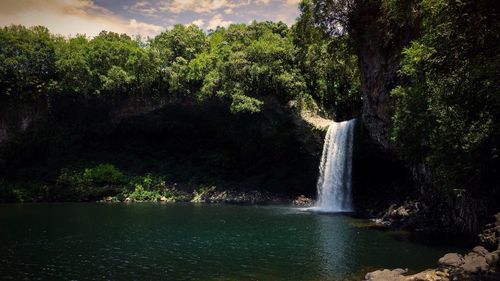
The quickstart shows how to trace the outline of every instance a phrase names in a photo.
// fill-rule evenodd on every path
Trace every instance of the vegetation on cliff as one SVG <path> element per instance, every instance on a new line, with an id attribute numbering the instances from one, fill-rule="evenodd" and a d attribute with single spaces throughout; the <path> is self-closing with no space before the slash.
<path id="1" fill-rule="evenodd" d="M 3 186 L 4 198 L 26 200 L 26 195 L 33 192 L 12 193 L 17 190 L 33 190 L 26 182 L 41 182 L 52 188 L 58 179 L 73 168 L 84 170 L 106 162 L 121 168 L 127 176 L 141 176 L 148 173 L 155 173 L 179 182 L 197 182 L 201 184 L 240 184 L 266 188 L 281 180 L 280 192 L 291 193 L 300 192 L 313 193 L 316 174 L 315 157 L 300 142 L 296 126 L 297 110 L 320 111 L 327 116 L 341 118 L 354 115 L 361 102 L 355 56 L 350 53 L 344 38 L 331 38 L 315 27 L 309 16 L 304 16 L 295 26 L 289 27 L 282 23 L 265 22 L 233 25 L 207 33 L 195 26 L 177 25 L 147 40 L 104 31 L 94 38 L 82 36 L 67 38 L 53 35 L 44 27 L 11 26 L 0 29 L 0 56 L 5 63 L 0 65 L 1 130 L 9 141 L 2 145 Z M 64 201 L 64 196 L 35 188 L 36 197 Z M 140 106 L 161 110 L 133 119 L 121 118 L 141 111 Z M 280 156 L 287 164 L 279 164 Z M 83 194 L 81 200 L 90 197 Z"/>
<path id="2" fill-rule="evenodd" d="M 361 81 L 364 99 L 363 120 L 372 138 L 385 148 L 395 150 L 413 172 L 415 181 L 422 196 L 438 204 L 443 201 L 454 209 L 452 217 L 459 222 L 466 231 L 477 231 L 481 214 L 498 211 L 500 181 L 498 182 L 500 130 L 498 126 L 500 115 L 499 58 L 500 26 L 498 5 L 493 1 L 416 0 L 400 1 L 385 0 L 371 1 L 346 0 L 342 1 L 327 1 L 315 0 L 310 3 L 317 23 L 331 33 L 341 37 L 348 34 L 360 62 Z"/>

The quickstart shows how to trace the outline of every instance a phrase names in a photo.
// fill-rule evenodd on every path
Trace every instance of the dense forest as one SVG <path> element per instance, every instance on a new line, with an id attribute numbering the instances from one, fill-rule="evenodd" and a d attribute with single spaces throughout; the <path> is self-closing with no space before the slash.
<path id="1" fill-rule="evenodd" d="M 161 196 L 173 196 L 168 186 L 180 183 L 203 191 L 214 185 L 258 188 L 293 196 L 301 194 L 314 195 L 318 157 L 314 142 L 303 138 L 322 132 L 299 131 L 295 120 L 302 110 L 337 121 L 359 117 L 360 153 L 383 155 L 369 158 L 357 175 L 374 177 L 357 180 L 366 184 L 382 174 L 384 178 L 373 187 L 365 186 L 372 196 L 397 190 L 448 209 L 463 231 L 475 231 L 485 215 L 498 210 L 500 153 L 500 29 L 498 4 L 491 0 L 417 0 L 335 1 L 305 0 L 300 3 L 300 16 L 292 27 L 280 22 L 254 22 L 250 24 L 234 24 L 206 32 L 193 25 L 178 25 L 148 39 L 104 31 L 92 38 L 81 35 L 68 38 L 52 34 L 46 27 L 7 26 L 0 29 L 0 201 L 95 200 L 107 195 L 135 196 L 139 199 L 155 199 Z M 403 164 L 408 173 L 386 169 Z M 403 182 L 408 186 L 395 186 L 391 175 Z"/>
<path id="2" fill-rule="evenodd" d="M 282 23 L 266 22 L 234 25 L 206 33 L 196 26 L 177 25 L 153 38 L 141 39 L 104 31 L 94 38 L 79 36 L 68 38 L 53 35 L 44 27 L 11 26 L 2 28 L 2 57 L 7 58 L 2 66 L 1 86 L 6 133 L 23 127 L 14 121 L 29 119 L 45 129 L 31 130 L 5 147 L 4 157 L 6 182 L 3 186 L 3 200 L 45 200 L 50 198 L 86 200 L 101 196 L 102 192 L 69 192 L 79 186 L 130 185 L 133 191 L 136 185 L 131 182 L 152 177 L 159 182 L 186 182 L 203 187 L 214 183 L 213 174 L 224 182 L 234 179 L 240 186 L 243 178 L 257 177 L 265 179 L 252 181 L 252 186 L 268 186 L 281 180 L 286 187 L 285 194 L 297 189 L 310 194 L 314 193 L 316 159 L 301 149 L 291 128 L 292 122 L 288 113 L 280 113 L 291 101 L 295 108 L 310 108 L 338 118 L 355 115 L 361 104 L 356 57 L 350 51 L 346 38 L 328 36 L 313 25 L 308 15 L 291 29 Z M 114 121 L 117 117 L 108 111 L 131 106 L 133 111 L 163 108 L 155 113 L 123 121 L 118 125 Z M 96 148 L 86 150 L 88 137 L 92 139 Z M 162 190 L 167 184 L 159 185 L 151 184 L 151 189 Z M 45 189 L 39 190 L 40 182 L 47 182 Z M 127 176 L 117 177 L 113 173 L 121 175 L 125 169 Z M 142 155 L 139 160 L 134 158 L 132 154 Z M 292 175 L 297 170 L 304 173 Z M 280 163 L 284 158 L 288 165 Z"/>

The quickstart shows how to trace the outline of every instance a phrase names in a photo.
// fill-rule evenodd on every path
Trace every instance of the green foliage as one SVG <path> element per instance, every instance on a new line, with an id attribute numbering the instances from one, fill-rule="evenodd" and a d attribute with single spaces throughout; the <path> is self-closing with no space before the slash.
<path id="1" fill-rule="evenodd" d="M 140 92 L 151 95 L 164 94 L 178 95 L 195 100 L 204 100 L 215 97 L 224 101 L 233 113 L 259 112 L 266 100 L 277 100 L 283 104 L 291 100 L 301 100 L 311 95 L 321 105 L 341 116 L 343 111 L 353 111 L 345 104 L 360 101 L 358 75 L 355 67 L 356 61 L 345 43 L 345 38 L 328 38 L 313 24 L 310 4 L 307 0 L 302 6 L 303 14 L 294 28 L 288 28 L 284 23 L 256 22 L 248 25 L 238 24 L 216 30 L 208 35 L 194 25 L 176 25 L 170 30 L 164 31 L 147 43 L 126 35 L 103 31 L 97 37 L 89 38 L 80 35 L 67 39 L 52 36 L 44 27 L 28 28 L 20 26 L 4 27 L 0 33 L 0 45 L 5 46 L 0 52 L 3 63 L 0 67 L 0 87 L 5 95 L 43 95 L 48 97 L 63 94 L 74 94 L 86 97 L 124 94 Z"/>
<path id="2" fill-rule="evenodd" d="M 485 210 L 497 213 L 500 196 L 500 159 L 499 154 L 500 134 L 500 45 L 499 1 L 489 0 L 375 0 L 371 1 L 355 0 L 328 1 L 324 0 L 302 1 L 301 8 L 303 12 L 297 24 L 298 38 L 302 42 L 310 42 L 319 37 L 314 25 L 307 25 L 307 21 L 312 21 L 328 34 L 343 37 L 349 36 L 351 45 L 357 49 L 363 74 L 365 98 L 378 98 L 365 105 L 370 124 L 383 124 L 382 128 L 372 125 L 372 133 L 383 135 L 383 125 L 391 126 L 390 122 L 382 121 L 392 114 L 392 139 L 397 152 L 413 170 L 417 183 L 427 186 L 432 195 L 424 194 L 429 199 L 449 200 L 450 209 L 456 209 L 462 224 L 471 230 L 471 226 L 478 223 L 477 217 Z M 386 89 L 391 91 L 390 100 L 384 100 Z M 376 96 L 377 91 L 383 92 L 382 98 Z M 397 66 L 400 61 L 399 74 Z"/>
<path id="3" fill-rule="evenodd" d="M 210 34 L 209 39 L 210 50 L 199 55 L 196 62 L 191 65 L 192 78 L 202 79 L 200 92 L 201 98 L 215 96 L 225 98 L 231 103 L 231 111 L 235 113 L 248 112 L 258 112 L 263 104 L 262 98 L 272 96 L 282 101 L 287 101 L 293 99 L 301 99 L 305 94 L 305 82 L 297 66 L 295 59 L 296 49 L 285 24 L 266 22 L 247 25 L 233 25 L 226 29 L 222 28 Z M 196 73 L 201 69 L 209 73 L 203 77 Z"/>
<path id="4" fill-rule="evenodd" d="M 11 171 L 16 171 L 12 181 L 21 179 L 26 175 L 51 182 L 57 178 L 58 191 L 48 195 L 57 200 L 54 193 L 66 191 L 72 196 L 80 192 L 86 196 L 70 200 L 92 200 L 101 190 L 110 196 L 116 195 L 115 185 L 123 185 L 123 180 L 99 179 L 95 174 L 106 169 L 98 166 L 85 169 L 60 169 L 67 166 L 86 167 L 89 163 L 113 161 L 125 169 L 129 162 L 109 156 L 109 151 L 119 147 L 117 139 L 104 150 L 79 160 L 77 155 L 85 154 L 84 150 L 101 148 L 104 137 L 82 146 L 83 138 L 109 133 L 110 139 L 120 134 L 108 130 L 117 105 L 121 106 L 132 97 L 139 102 L 150 102 L 160 97 L 173 102 L 174 106 L 188 104 L 195 109 L 194 113 L 183 115 L 161 116 L 136 128 L 136 137 L 142 137 L 154 129 L 161 131 L 160 136 L 175 146 L 187 141 L 174 141 L 180 132 L 198 140 L 200 136 L 189 131 L 199 116 L 214 124 L 200 124 L 210 129 L 203 131 L 213 139 L 211 148 L 200 147 L 186 166 L 204 169 L 196 165 L 199 155 L 209 155 L 212 149 L 220 156 L 211 164 L 221 169 L 236 165 L 251 154 L 267 168 L 276 162 L 266 160 L 267 151 L 298 151 L 289 119 L 284 108 L 290 101 L 297 100 L 299 104 L 313 99 L 338 117 L 349 115 L 341 112 L 350 111 L 345 105 L 351 100 L 359 100 L 357 72 L 352 66 L 355 62 L 343 39 L 328 39 L 309 21 L 305 21 L 301 28 L 312 32 L 305 35 L 281 22 L 254 22 L 250 24 L 237 24 L 206 33 L 197 27 L 178 25 L 147 41 L 131 38 L 127 35 L 104 31 L 94 38 L 79 35 L 69 38 L 53 36 L 44 27 L 28 28 L 17 25 L 0 29 L 0 98 L 11 111 L 19 111 L 20 120 L 28 110 L 38 117 L 26 123 L 42 130 L 26 133 L 33 137 L 28 143 L 19 145 L 26 155 L 41 162 L 31 161 L 32 170 L 25 169 L 26 160 L 19 157 L 14 149 L 8 152 Z M 159 171 L 146 166 L 164 166 L 162 159 L 126 170 L 132 174 Z M 137 198 L 147 197 L 143 192 L 158 192 L 156 188 L 148 188 L 144 183 L 137 186 Z M 193 176 L 190 169 L 171 168 L 186 182 Z M 36 98 L 36 109 L 24 109 L 23 97 Z M 258 144 L 241 149 L 243 134 Z M 177 155 L 176 149 L 170 149 L 168 155 Z M 251 173 L 257 173 L 245 165 L 240 165 Z M 299 159 L 293 165 L 304 165 Z M 227 173 L 240 177 L 237 171 Z M 300 152 L 297 159 L 306 156 Z M 193 147 L 200 144 L 188 142 Z M 113 173 L 103 176 L 113 178 Z M 165 189 L 159 193 L 167 196 Z"/>
<path id="5" fill-rule="evenodd" d="M 495 193 L 498 187 L 500 128 L 500 88 L 498 77 L 500 77 L 500 61 L 498 7 L 491 1 L 457 1 L 433 0 L 422 2 L 421 6 L 423 18 L 422 27 L 422 35 L 404 50 L 401 65 L 401 75 L 409 82 L 393 90 L 392 95 L 396 102 L 394 119 L 393 140 L 399 143 L 403 157 L 410 162 L 422 161 L 431 168 L 438 188 L 452 193 L 456 189 L 473 196 L 482 196 Z"/>
<path id="6" fill-rule="evenodd" d="M 131 191 L 123 192 L 122 198 L 128 198 L 128 200 L 139 202 L 163 201 L 170 202 L 174 202 L 178 200 L 185 201 L 186 199 L 184 195 L 172 189 L 167 187 L 166 183 L 164 178 L 160 176 L 155 176 L 150 174 L 146 174 L 145 176 L 136 177 L 132 178 L 129 184 L 129 188 Z"/>
<path id="7" fill-rule="evenodd" d="M 176 24 L 172 29 L 161 33 L 151 41 L 151 46 L 159 51 L 166 67 L 178 58 L 182 58 L 186 60 L 191 60 L 207 46 L 206 35 L 200 28 L 195 25 L 186 25 Z"/>
<path id="8" fill-rule="evenodd" d="M 358 113 L 362 103 L 360 85 L 360 81 L 357 58 L 351 46 L 349 37 L 346 33 L 341 36 L 331 36 L 325 32 L 326 31 L 315 23 L 318 21 L 315 11 L 315 5 L 320 1 L 313 1 L 307 0 L 301 2 L 299 6 L 301 14 L 292 28 L 294 42 L 298 49 L 296 57 L 302 74 L 307 86 L 307 90 L 314 98 L 321 107 L 327 109 L 340 119 L 350 118 Z"/>
<path id="9" fill-rule="evenodd" d="M 109 184 L 119 184 L 124 182 L 125 178 L 124 174 L 114 166 L 111 164 L 101 164 L 91 168 L 79 169 L 69 169 L 65 168 L 61 170 L 61 173 L 57 180 L 58 184 L 66 185 L 75 187 L 94 186 L 101 186 Z"/>
<path id="10" fill-rule="evenodd" d="M 55 51 L 56 39 L 49 32 L 47 28 L 39 26 L 30 28 L 22 26 L 0 27 L 0 95 L 20 97 L 24 96 L 30 98 L 42 95 L 54 87 L 55 73 Z"/>
<path id="11" fill-rule="evenodd" d="M 165 181 L 161 178 L 150 175 L 148 175 L 141 177 L 136 177 L 131 180 L 129 184 L 133 190 L 124 196 L 136 201 L 158 201 L 162 196 L 162 190 L 165 189 Z"/>
<path id="12" fill-rule="evenodd" d="M 107 90 L 111 92 L 123 92 L 127 90 L 127 86 L 130 84 L 131 80 L 126 71 L 121 68 L 122 67 L 116 66 L 112 66 L 108 71 L 106 76 L 102 75 L 101 78 L 103 89 Z"/>
<path id="13" fill-rule="evenodd" d="M 109 193 L 116 193 L 115 189 L 119 189 L 121 185 L 125 183 L 126 179 L 124 174 L 111 164 L 101 164 L 90 168 L 80 169 L 75 169 L 63 168 L 56 182 L 55 193 L 52 197 L 59 200 L 86 201 L 98 199 Z"/>
<path id="14" fill-rule="evenodd" d="M 98 184 L 117 184 L 123 182 L 124 178 L 124 174 L 114 166 L 111 164 L 101 164 L 92 168 L 88 168 L 84 170 L 83 176 L 86 181 Z"/>
<path id="15" fill-rule="evenodd" d="M 32 187 L 25 184 L 14 183 L 12 184 L 5 184 L 0 185 L 0 202 L 19 202 L 21 203 L 34 201 L 35 195 Z"/>
<path id="16" fill-rule="evenodd" d="M 57 44 L 56 53 L 57 60 L 56 61 L 56 73 L 59 78 L 61 91 L 68 93 L 79 93 L 87 95 L 93 92 L 96 87 L 93 75 L 93 71 L 88 60 L 89 45 L 87 37 L 82 36 L 78 36 L 70 39 L 66 42 L 62 41 Z"/>
<path id="17" fill-rule="evenodd" d="M 235 94 L 237 95 L 233 95 L 233 101 L 231 105 L 231 112 L 236 113 L 240 113 L 245 112 L 252 113 L 259 112 L 263 102 L 257 99 L 246 96 L 242 94 Z"/>

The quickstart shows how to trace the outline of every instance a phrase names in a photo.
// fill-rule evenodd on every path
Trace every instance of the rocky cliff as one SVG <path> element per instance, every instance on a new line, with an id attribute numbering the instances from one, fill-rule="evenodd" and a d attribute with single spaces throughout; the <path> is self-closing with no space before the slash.
<path id="1" fill-rule="evenodd" d="M 1 101 L 0 112 L 0 147 L 22 133 L 32 130 L 37 130 L 43 123 L 47 122 L 50 115 L 58 114 L 58 111 L 79 109 L 77 110 L 84 110 L 97 107 L 104 112 L 105 119 L 101 120 L 102 121 L 117 123 L 122 119 L 149 113 L 162 107 L 169 103 L 177 102 L 174 100 L 159 96 L 155 97 L 147 95 L 129 94 L 118 97 L 105 98 L 91 97 L 76 97 L 66 96 L 54 98 L 42 96 L 30 99 L 23 99 L 5 98 Z M 74 109 L 62 109 L 65 107 L 71 107 Z"/>
<path id="2" fill-rule="evenodd" d="M 363 106 L 362 115 L 364 124 L 373 140 L 386 149 L 391 149 L 390 135 L 391 121 L 391 102 L 389 94 L 397 82 L 397 71 L 399 67 L 402 49 L 418 34 L 418 20 L 411 12 L 407 13 L 404 19 L 389 17 L 384 10 L 382 3 L 375 1 L 364 2 L 360 0 L 354 12 L 349 17 L 349 31 L 357 52 L 361 77 L 361 87 L 363 94 Z M 401 8 L 412 12 L 412 1 L 403 1 L 405 6 Z"/>

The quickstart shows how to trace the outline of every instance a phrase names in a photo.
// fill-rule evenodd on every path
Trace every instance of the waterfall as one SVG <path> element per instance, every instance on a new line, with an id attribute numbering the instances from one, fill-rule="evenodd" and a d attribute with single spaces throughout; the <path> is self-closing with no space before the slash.
<path id="1" fill-rule="evenodd" d="M 313 209 L 317 211 L 328 212 L 346 212 L 353 211 L 351 185 L 352 187 L 352 159 L 353 143 L 355 119 L 347 121 L 332 123 L 329 127 L 325 138 L 320 165 L 320 172 L 317 185 L 318 197 L 317 203 Z"/>

